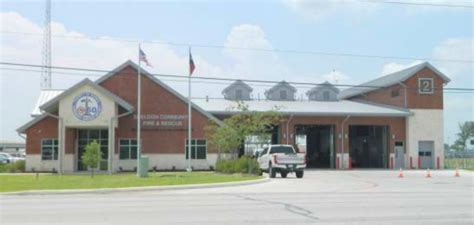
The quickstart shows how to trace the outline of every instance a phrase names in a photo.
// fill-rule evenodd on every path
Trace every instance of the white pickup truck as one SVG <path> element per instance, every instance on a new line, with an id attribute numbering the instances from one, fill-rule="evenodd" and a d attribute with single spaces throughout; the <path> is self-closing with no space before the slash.
<path id="1" fill-rule="evenodd" d="M 264 149 L 259 155 L 257 159 L 261 170 L 265 172 L 269 173 L 270 178 L 275 178 L 278 171 L 282 178 L 286 178 L 289 173 L 295 172 L 297 178 L 303 178 L 304 170 L 306 166 L 305 158 L 305 154 L 296 153 L 292 145 L 271 145 Z"/>

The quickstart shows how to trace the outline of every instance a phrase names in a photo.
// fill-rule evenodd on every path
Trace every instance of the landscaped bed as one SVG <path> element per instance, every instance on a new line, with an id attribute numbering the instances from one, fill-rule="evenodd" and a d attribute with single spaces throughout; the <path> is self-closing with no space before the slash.
<path id="1" fill-rule="evenodd" d="M 109 175 L 107 174 L 96 174 L 93 179 L 89 174 L 62 175 L 52 174 L 39 174 L 37 177 L 35 173 L 25 174 L 0 174 L 0 192 L 9 192 L 33 190 L 51 190 L 74 189 L 86 189 L 109 188 L 132 187 L 157 186 L 196 184 L 204 184 L 253 180 L 260 179 L 260 176 L 233 174 L 225 174 L 210 172 L 159 172 L 155 173 L 151 172 L 147 178 L 138 178 L 135 173 L 121 173 Z"/>

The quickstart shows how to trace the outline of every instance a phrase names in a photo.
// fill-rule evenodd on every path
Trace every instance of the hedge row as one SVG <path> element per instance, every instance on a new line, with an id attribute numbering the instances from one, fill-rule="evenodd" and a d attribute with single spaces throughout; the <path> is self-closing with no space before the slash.
<path id="1" fill-rule="evenodd" d="M 25 170 L 25 160 L 21 160 L 13 163 L 1 164 L 0 165 L 0 173 L 11 173 L 24 172 Z"/>
<path id="2" fill-rule="evenodd" d="M 258 163 L 256 159 L 251 157 L 245 156 L 242 157 L 237 159 L 225 160 L 221 160 L 217 162 L 216 167 L 216 171 L 218 172 L 231 174 L 234 173 L 251 174 L 255 174 L 259 175 L 260 171 Z"/>

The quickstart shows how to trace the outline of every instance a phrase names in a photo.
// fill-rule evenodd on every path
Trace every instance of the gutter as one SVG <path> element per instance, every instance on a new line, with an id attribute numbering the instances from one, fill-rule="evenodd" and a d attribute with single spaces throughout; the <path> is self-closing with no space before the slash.
<path id="1" fill-rule="evenodd" d="M 344 138 L 345 140 L 344 131 L 344 126 L 347 121 L 351 116 L 349 115 L 342 121 L 341 128 L 341 169 L 345 168 L 344 167 Z"/>

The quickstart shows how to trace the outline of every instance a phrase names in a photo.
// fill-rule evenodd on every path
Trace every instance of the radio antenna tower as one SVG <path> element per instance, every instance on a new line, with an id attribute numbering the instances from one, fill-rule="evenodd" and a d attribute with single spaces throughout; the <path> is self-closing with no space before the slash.
<path id="1" fill-rule="evenodd" d="M 41 77 L 41 89 L 50 89 L 52 85 L 51 84 L 51 28 L 51 0 L 46 0 L 45 12 L 45 16 L 43 32 L 43 38 L 42 61 L 42 65 L 43 65 Z"/>

